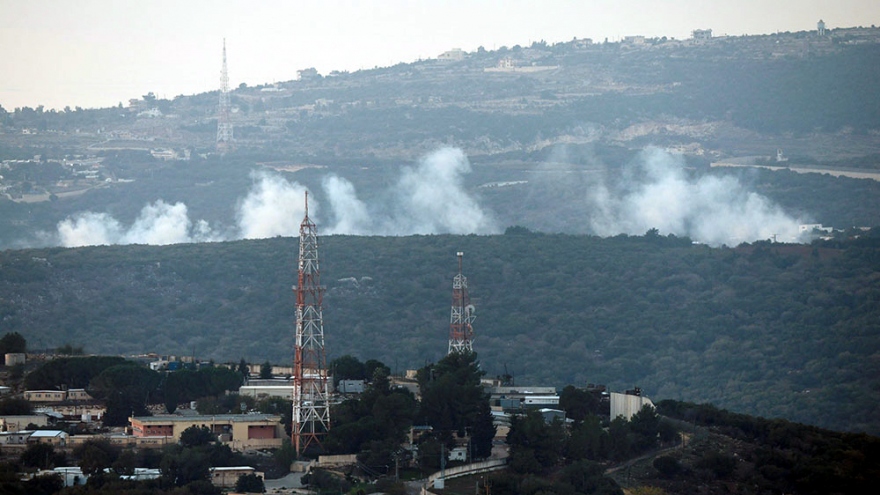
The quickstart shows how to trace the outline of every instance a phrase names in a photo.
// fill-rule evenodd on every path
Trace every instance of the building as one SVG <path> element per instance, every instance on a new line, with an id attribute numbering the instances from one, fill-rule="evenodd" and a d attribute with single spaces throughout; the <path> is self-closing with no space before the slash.
<path id="1" fill-rule="evenodd" d="M 826 32 L 826 26 L 823 20 L 820 19 L 817 24 L 817 32 L 819 36 L 825 36 Z"/>
<path id="2" fill-rule="evenodd" d="M 462 61 L 465 57 L 465 53 L 462 49 L 458 48 L 453 48 L 453 49 L 442 53 L 437 56 L 438 60 L 457 61 Z"/>
<path id="3" fill-rule="evenodd" d="M 239 395 L 253 397 L 258 399 L 261 398 L 276 397 L 291 400 L 293 396 L 294 387 L 291 383 L 290 385 L 244 385 L 239 388 Z"/>
<path id="4" fill-rule="evenodd" d="M 68 389 L 67 392 L 66 400 L 71 401 L 88 401 L 94 399 L 83 389 Z"/>
<path id="5" fill-rule="evenodd" d="M 13 432 L 0 432 L 0 445 L 23 445 L 27 444 L 27 440 L 33 432 L 33 430 L 21 430 Z"/>
<path id="6" fill-rule="evenodd" d="M 712 37 L 712 29 L 696 29 L 692 31 L 692 38 L 696 41 L 709 41 Z"/>
<path id="7" fill-rule="evenodd" d="M 624 44 L 637 45 L 644 45 L 646 41 L 645 36 L 641 35 L 634 35 L 632 36 L 624 36 L 622 41 Z"/>
<path id="8" fill-rule="evenodd" d="M 60 415 L 62 419 L 69 421 L 79 421 L 87 423 L 94 421 L 100 421 L 106 412 L 106 406 L 98 403 L 67 403 L 63 404 L 55 404 L 41 407 L 36 409 L 35 412 L 50 415 Z"/>
<path id="9" fill-rule="evenodd" d="M 133 436 L 139 438 L 153 437 L 157 439 L 172 438 L 178 442 L 182 432 L 191 427 L 208 427 L 222 443 L 235 450 L 241 450 L 253 448 L 276 448 L 282 446 L 282 439 L 286 437 L 280 416 L 265 414 L 226 414 L 224 415 L 205 415 L 191 416 L 165 415 L 134 417 L 129 418 L 130 427 Z"/>
<path id="10" fill-rule="evenodd" d="M 343 394 L 359 394 L 365 391 L 365 380 L 340 380 L 337 391 Z"/>
<path id="11" fill-rule="evenodd" d="M 66 446 L 69 434 L 63 431 L 57 430 L 36 430 L 26 439 L 28 444 L 40 443 L 49 444 L 55 446 Z"/>
<path id="12" fill-rule="evenodd" d="M 614 419 L 620 416 L 628 421 L 646 405 L 654 408 L 654 404 L 649 398 L 641 396 L 641 392 L 638 387 L 625 393 L 610 392 L 610 419 Z"/>
<path id="13" fill-rule="evenodd" d="M 24 391 L 24 398 L 30 402 L 61 402 L 67 399 L 67 392 L 59 390 L 35 390 L 33 391 Z"/>
<path id="14" fill-rule="evenodd" d="M 316 68 L 313 67 L 304 69 L 297 70 L 297 76 L 299 80 L 303 81 L 320 79 L 321 77 Z"/>
<path id="15" fill-rule="evenodd" d="M 5 432 L 16 432 L 27 429 L 29 425 L 40 427 L 48 426 L 49 422 L 49 417 L 45 414 L 36 414 L 34 415 L 18 415 L 0 416 L 0 431 Z"/>
<path id="16" fill-rule="evenodd" d="M 236 467 L 214 467 L 210 468 L 210 474 L 212 485 L 223 488 L 234 488 L 240 476 L 252 474 L 264 479 L 264 474 L 255 470 L 255 468 L 247 466 L 240 466 Z"/>
<path id="17" fill-rule="evenodd" d="M 555 387 L 531 387 L 509 386 L 484 386 L 484 390 L 490 395 L 490 405 L 497 410 L 499 409 L 506 412 L 518 412 L 525 409 L 558 408 L 559 398 Z"/>
<path id="18" fill-rule="evenodd" d="M 4 357 L 5 359 L 5 366 L 9 367 L 26 363 L 26 353 L 6 353 Z"/>

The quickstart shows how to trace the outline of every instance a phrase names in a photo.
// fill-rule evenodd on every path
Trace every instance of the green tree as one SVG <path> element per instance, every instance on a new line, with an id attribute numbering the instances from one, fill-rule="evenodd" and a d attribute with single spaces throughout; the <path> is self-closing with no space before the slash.
<path id="1" fill-rule="evenodd" d="M 574 420 L 576 422 L 581 422 L 589 415 L 598 413 L 599 405 L 598 399 L 592 394 L 587 391 L 568 385 L 561 392 L 559 398 L 559 407 L 564 410 L 567 418 Z"/>
<path id="2" fill-rule="evenodd" d="M 25 466 L 43 469 L 50 469 L 57 466 L 61 466 L 65 465 L 66 457 L 63 452 L 56 452 L 52 445 L 44 443 L 35 443 L 29 445 L 21 455 L 19 461 Z"/>
<path id="3" fill-rule="evenodd" d="M 365 380 L 367 377 L 364 364 L 355 357 L 350 355 L 345 355 L 332 360 L 329 364 L 329 368 L 333 374 L 334 386 L 337 386 L 341 380 Z"/>
<path id="4" fill-rule="evenodd" d="M 93 397 L 105 401 L 107 408 L 104 418 L 104 424 L 108 426 L 123 426 L 127 424 L 129 415 L 144 415 L 148 413 L 146 407 L 147 400 L 150 394 L 155 392 L 161 380 L 160 374 L 144 367 L 131 363 L 107 368 L 91 381 L 88 390 Z"/>
<path id="5" fill-rule="evenodd" d="M 197 481 L 205 481 L 209 482 L 209 474 L 210 462 L 208 456 L 202 450 L 194 448 L 171 448 L 163 457 L 160 464 L 160 468 L 163 480 L 167 483 L 174 486 L 184 486 Z"/>
<path id="6" fill-rule="evenodd" d="M 653 448 L 658 444 L 660 431 L 660 418 L 654 407 L 647 404 L 635 414 L 632 417 L 629 424 L 629 428 L 633 435 L 632 447 L 639 452 Z"/>
<path id="7" fill-rule="evenodd" d="M 565 457 L 571 461 L 584 460 L 600 461 L 608 458 L 608 435 L 602 427 L 600 420 L 597 416 L 588 416 L 579 423 L 572 425 L 570 432 L 565 444 Z"/>
<path id="8" fill-rule="evenodd" d="M 181 434 L 180 439 L 180 444 L 185 447 L 198 447 L 208 445 L 216 441 L 216 437 L 207 426 L 195 426 L 195 425 L 185 429 Z"/>
<path id="9" fill-rule="evenodd" d="M 245 493 L 265 493 L 265 485 L 262 477 L 260 477 L 254 474 L 245 474 L 240 476 L 236 482 L 235 489 L 236 492 Z"/>
<path id="10" fill-rule="evenodd" d="M 0 356 L 9 353 L 27 353 L 27 344 L 25 338 L 17 332 L 10 332 L 5 334 L 0 340 Z"/>
<path id="11" fill-rule="evenodd" d="M 57 475 L 43 475 L 41 476 L 36 476 L 24 483 L 25 492 L 29 495 L 53 495 L 59 493 L 64 487 L 64 483 L 61 477 Z"/>
<path id="12" fill-rule="evenodd" d="M 468 427 L 476 424 L 481 409 L 480 402 L 489 400 L 480 383 L 480 379 L 484 373 L 480 370 L 476 353 L 451 353 L 435 364 L 421 369 L 417 374 L 422 398 L 419 416 L 425 418 L 436 431 L 452 431 L 463 435 Z"/>
<path id="13" fill-rule="evenodd" d="M 241 374 L 243 379 L 247 379 L 249 375 L 249 368 L 246 361 L 242 358 L 241 358 L 236 371 Z"/>
<path id="14" fill-rule="evenodd" d="M 4 416 L 11 415 L 29 415 L 33 413 L 33 407 L 30 402 L 23 398 L 9 397 L 0 400 L 0 415 Z"/>
<path id="15" fill-rule="evenodd" d="M 112 445 L 107 440 L 89 440 L 74 448 L 73 455 L 79 459 L 78 465 L 84 474 L 91 475 L 102 472 L 107 468 L 111 467 L 113 463 L 117 460 L 120 454 L 120 449 Z"/>
<path id="16" fill-rule="evenodd" d="M 563 452 L 565 435 L 563 423 L 557 419 L 548 424 L 540 413 L 536 411 L 528 411 L 525 416 L 514 416 L 511 423 L 511 427 L 507 437 L 507 442 L 510 447 L 510 466 L 513 471 L 523 474 L 528 473 L 536 474 L 545 472 L 554 467 L 561 461 Z"/>
<path id="17" fill-rule="evenodd" d="M 266 360 L 261 366 L 259 375 L 261 379 L 272 379 L 272 366 L 270 362 Z"/>
<path id="18" fill-rule="evenodd" d="M 111 356 L 90 356 L 88 357 L 64 357 L 50 360 L 26 376 L 24 382 L 25 387 L 30 390 L 51 389 L 63 385 L 69 388 L 85 388 L 89 386 L 91 380 L 110 367 L 126 364 L 135 365 L 121 357 Z"/>

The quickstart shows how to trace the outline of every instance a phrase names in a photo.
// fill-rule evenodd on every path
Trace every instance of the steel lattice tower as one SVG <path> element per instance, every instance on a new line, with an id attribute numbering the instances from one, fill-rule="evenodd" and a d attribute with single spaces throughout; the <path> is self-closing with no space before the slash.
<path id="1" fill-rule="evenodd" d="M 474 335 L 472 323 L 475 319 L 475 308 L 470 302 L 467 284 L 467 279 L 462 273 L 462 264 L 463 252 L 457 252 L 459 270 L 453 281 L 453 292 L 448 349 L 448 355 L 457 352 L 473 352 L 472 344 Z"/>
<path id="2" fill-rule="evenodd" d="M 319 283 L 318 243 L 316 225 L 308 218 L 308 196 L 306 192 L 305 215 L 300 227 L 300 248 L 298 262 L 298 280 L 295 288 L 296 298 L 296 329 L 294 353 L 294 390 L 292 423 L 292 442 L 298 455 L 311 446 L 321 448 L 321 438 L 330 428 L 329 392 L 323 329 L 322 306 L 323 288 Z"/>
<path id="3" fill-rule="evenodd" d="M 220 81 L 221 85 L 219 98 L 216 146 L 219 151 L 223 151 L 227 150 L 232 146 L 233 136 L 233 127 L 229 118 L 230 109 L 229 88 L 229 82 L 227 68 L 225 38 L 223 39 L 223 54 L 222 67 Z"/>

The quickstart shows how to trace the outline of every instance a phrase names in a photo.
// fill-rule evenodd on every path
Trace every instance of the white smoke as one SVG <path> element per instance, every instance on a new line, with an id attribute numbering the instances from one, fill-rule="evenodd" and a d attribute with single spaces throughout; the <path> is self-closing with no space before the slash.
<path id="1" fill-rule="evenodd" d="M 57 229 L 61 246 L 72 247 L 90 245 L 128 244 L 146 244 L 159 245 L 216 240 L 205 223 L 200 221 L 194 229 L 188 217 L 186 205 L 182 203 L 168 204 L 160 199 L 154 203 L 146 205 L 130 228 L 124 229 L 120 223 L 106 213 L 84 212 L 59 222 Z"/>
<path id="2" fill-rule="evenodd" d="M 328 234 L 382 235 L 493 233 L 499 231 L 494 221 L 467 192 L 463 184 L 463 175 L 471 171 L 470 164 L 461 150 L 445 148 L 425 156 L 415 168 L 405 168 L 395 185 L 369 205 L 358 198 L 354 186 L 346 179 L 331 175 L 323 179 L 322 186 L 329 208 L 327 227 L 320 230 Z M 291 182 L 276 174 L 265 172 L 251 172 L 253 185 L 245 196 L 237 201 L 235 227 L 230 235 L 222 235 L 203 220 L 193 222 L 189 219 L 186 204 L 180 203 L 168 204 L 161 200 L 145 206 L 134 223 L 128 228 L 106 213 L 83 212 L 58 222 L 57 237 L 61 245 L 67 247 L 115 244 L 167 244 L 297 235 L 304 212 L 306 187 L 296 182 Z M 309 199 L 309 217 L 320 218 L 320 203 L 312 195 Z"/>
<path id="3" fill-rule="evenodd" d="M 589 216 L 591 228 L 597 235 L 606 236 L 621 234 L 642 234 L 653 227 L 663 234 L 671 233 L 680 236 L 687 236 L 697 241 L 713 245 L 730 244 L 775 238 L 787 242 L 798 240 L 799 220 L 793 218 L 765 197 L 747 190 L 739 180 L 731 176 L 722 177 L 707 175 L 695 179 L 688 177 L 684 169 L 684 159 L 653 147 L 643 152 L 632 168 L 625 170 L 625 180 L 612 186 L 604 182 L 597 183 L 586 192 L 593 206 Z"/>
<path id="4" fill-rule="evenodd" d="M 396 188 L 398 201 L 393 219 L 401 234 L 419 234 L 442 233 L 462 234 L 477 233 L 494 233 L 497 229 L 494 221 L 467 192 L 463 185 L 463 175 L 471 172 L 470 164 L 461 149 L 443 148 L 425 157 L 416 169 L 405 169 Z"/>
<path id="5" fill-rule="evenodd" d="M 251 178 L 256 182 L 245 198 L 239 201 L 237 212 L 237 222 L 240 238 L 252 239 L 279 236 L 293 236 L 298 235 L 299 225 L 303 217 L 305 205 L 304 196 L 306 191 L 305 187 L 295 182 L 291 183 L 279 176 L 263 172 L 251 172 Z M 310 201 L 313 211 L 317 209 L 317 202 Z"/>
<path id="6" fill-rule="evenodd" d="M 327 231 L 328 234 L 345 234 L 360 235 L 372 233 L 373 225 L 373 219 L 369 214 L 367 205 L 358 199 L 354 186 L 346 179 L 333 175 L 323 178 L 322 185 L 328 199 L 334 220 Z"/>
<path id="7" fill-rule="evenodd" d="M 325 179 L 322 186 L 330 203 L 334 219 L 328 233 L 390 235 L 437 234 L 443 233 L 462 234 L 486 234 L 495 233 L 499 230 L 495 221 L 480 205 L 464 186 L 464 175 L 471 172 L 470 164 L 462 150 L 451 148 L 442 148 L 422 158 L 415 168 L 405 168 L 396 183 L 382 195 L 384 199 L 368 204 L 358 199 L 353 184 L 334 175 Z"/>
<path id="8" fill-rule="evenodd" d="M 782 241 L 796 241 L 799 222 L 763 196 L 749 190 L 734 177 L 709 175 L 693 178 L 685 171 L 683 158 L 655 148 L 646 149 L 633 164 L 624 169 L 623 180 L 611 181 L 603 174 L 579 174 L 559 160 L 538 175 L 560 174 L 565 178 L 557 183 L 544 182 L 544 188 L 554 188 L 523 199 L 521 215 L 528 224 L 539 220 L 544 227 L 556 225 L 559 231 L 578 232 L 586 228 L 597 235 L 642 234 L 655 227 L 662 234 L 685 236 L 711 245 L 730 244 L 775 238 Z M 317 220 L 323 233 L 362 235 L 460 234 L 488 234 L 498 232 L 497 223 L 463 184 L 471 168 L 462 150 L 445 147 L 422 158 L 416 166 L 404 168 L 395 183 L 368 203 L 360 199 L 351 181 L 331 174 L 322 180 L 323 199 L 327 202 L 326 218 L 319 218 L 323 211 L 314 195 L 309 198 L 310 217 Z M 303 215 L 306 187 L 269 172 L 252 172 L 253 187 L 237 203 L 235 226 L 224 236 L 204 220 L 190 221 L 185 203 L 168 204 L 161 200 L 145 206 L 136 221 L 127 229 L 107 213 L 82 212 L 59 222 L 56 236 L 64 247 L 104 244 L 166 244 L 296 235 Z M 545 215 L 541 221 L 533 215 Z M 554 196 L 559 204 L 552 206 Z"/>
<path id="9" fill-rule="evenodd" d="M 104 213 L 83 212 L 59 222 L 57 229 L 61 245 L 65 247 L 75 247 L 89 245 L 106 245 L 118 243 L 122 236 L 122 227 L 116 220 Z"/>

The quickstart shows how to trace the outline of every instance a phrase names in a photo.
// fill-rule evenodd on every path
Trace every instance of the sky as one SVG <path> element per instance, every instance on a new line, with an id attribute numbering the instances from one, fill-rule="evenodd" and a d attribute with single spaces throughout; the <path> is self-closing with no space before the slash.
<path id="1" fill-rule="evenodd" d="M 88 108 L 112 106 L 152 92 L 163 99 L 215 90 L 219 85 L 223 40 L 226 39 L 230 86 L 253 85 L 294 80 L 298 69 L 314 67 L 323 75 L 333 70 L 355 71 L 432 58 L 453 47 L 473 52 L 480 46 L 491 49 L 543 40 L 551 43 L 580 38 L 615 41 L 627 35 L 687 38 L 694 29 L 713 29 L 713 35 L 749 35 L 814 29 L 821 18 L 829 28 L 880 25 L 880 3 L 876 0 L 451 0 L 346 0 L 248 1 L 226 0 L 0 0 L 0 106 L 8 110 L 24 106 L 62 109 L 66 106 Z"/>

